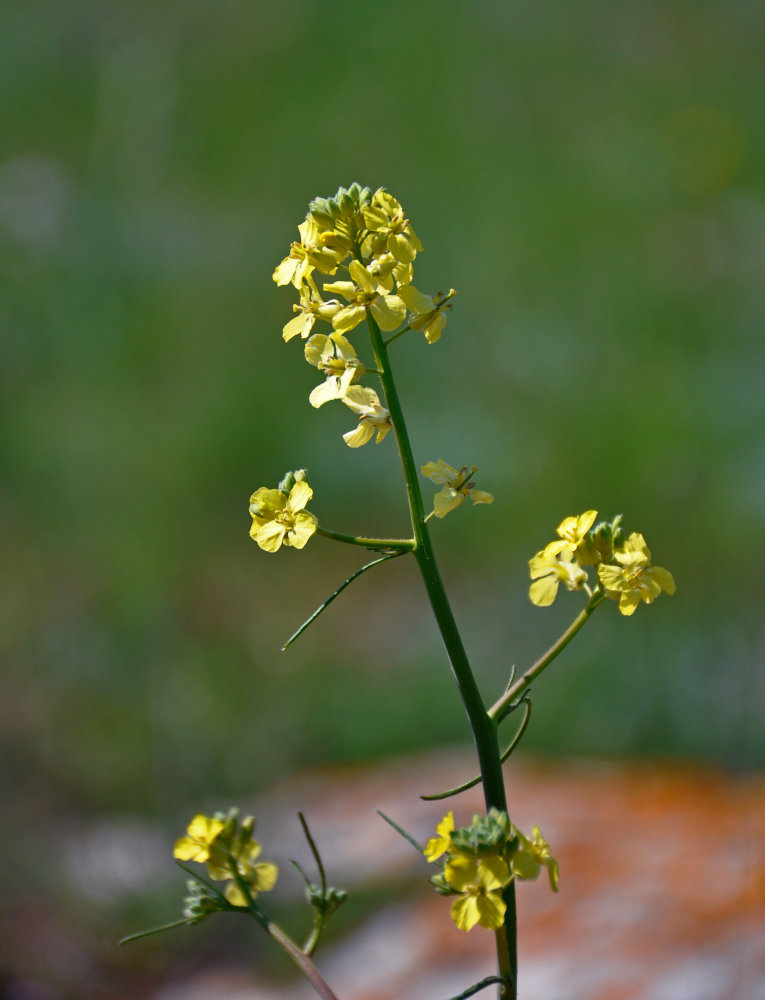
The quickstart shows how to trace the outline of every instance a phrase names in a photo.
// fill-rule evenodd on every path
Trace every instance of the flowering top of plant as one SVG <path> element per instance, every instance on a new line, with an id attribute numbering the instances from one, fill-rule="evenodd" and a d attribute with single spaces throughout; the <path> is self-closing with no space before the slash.
<path id="1" fill-rule="evenodd" d="M 227 815 L 217 813 L 210 817 L 199 814 L 193 817 L 187 829 L 187 834 L 176 842 L 172 855 L 180 861 L 207 862 L 207 872 L 210 880 L 228 882 L 223 892 L 224 899 L 232 906 L 245 907 L 261 892 L 273 889 L 278 875 L 278 867 L 270 862 L 257 862 L 262 850 L 260 843 L 253 837 L 255 822 L 254 817 L 248 817 L 239 824 L 237 810 L 231 810 Z M 187 900 L 187 906 L 192 913 L 192 922 L 221 906 L 209 906 L 215 900 L 199 890 L 200 883 L 189 884 L 191 900 Z"/>
<path id="2" fill-rule="evenodd" d="M 306 360 L 326 374 L 326 381 L 313 390 L 308 400 L 317 407 L 331 400 L 340 400 L 361 418 L 357 429 L 342 435 L 347 445 L 356 449 L 374 438 L 380 443 L 390 426 L 388 411 L 373 388 L 356 385 L 366 370 L 375 371 L 375 367 L 363 365 L 346 337 L 364 322 L 371 322 L 394 339 L 408 330 L 422 331 L 428 344 L 436 343 L 442 333 L 455 291 L 430 297 L 412 285 L 416 256 L 423 248 L 398 200 L 382 187 L 376 191 L 353 183 L 348 189 L 341 187 L 333 197 L 313 199 L 305 221 L 298 226 L 300 239 L 292 244 L 288 255 L 276 268 L 272 277 L 278 285 L 293 285 L 300 299 L 293 307 L 296 315 L 284 325 L 283 337 L 286 342 L 294 337 L 311 338 L 306 348 Z M 322 281 L 321 276 L 335 277 L 334 281 Z"/>
<path id="3" fill-rule="evenodd" d="M 448 813 L 436 827 L 436 836 L 429 840 L 423 852 L 428 861 L 439 863 L 444 870 L 430 879 L 439 894 L 459 896 L 452 904 L 451 916 L 458 929 L 470 931 L 476 924 L 495 931 L 503 924 L 506 908 L 503 891 L 514 880 L 535 880 L 543 866 L 547 869 L 552 890 L 557 891 L 558 866 L 538 828 L 534 827 L 532 837 L 528 838 L 510 821 L 506 813 L 492 808 L 486 816 L 475 815 L 470 826 L 455 830 L 453 812 Z"/>
<path id="4" fill-rule="evenodd" d="M 529 592 L 530 599 L 536 606 L 549 606 L 554 601 L 561 583 L 569 590 L 584 590 L 591 599 L 606 597 L 619 602 L 619 611 L 626 616 L 632 615 L 641 601 L 650 604 L 662 591 L 672 596 L 677 588 L 672 574 L 664 568 L 650 565 L 650 553 L 642 535 L 635 532 L 625 539 L 620 514 L 610 522 L 603 522 L 592 528 L 598 511 L 588 510 L 582 514 L 565 518 L 557 528 L 559 538 L 549 543 L 528 561 L 532 582 Z M 596 567 L 597 580 L 591 589 L 586 566 Z"/>

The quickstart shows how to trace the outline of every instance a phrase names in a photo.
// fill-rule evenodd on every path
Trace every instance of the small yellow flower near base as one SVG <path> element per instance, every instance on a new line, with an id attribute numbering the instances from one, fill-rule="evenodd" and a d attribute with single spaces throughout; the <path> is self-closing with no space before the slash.
<path id="1" fill-rule="evenodd" d="M 197 813 L 192 819 L 187 828 L 187 835 L 179 839 L 174 846 L 173 856 L 179 860 L 186 861 L 204 862 L 208 860 L 213 843 L 224 827 L 224 823 L 220 820 Z"/>
<path id="2" fill-rule="evenodd" d="M 423 853 L 427 861 L 431 862 L 435 861 L 443 855 L 451 846 L 451 834 L 454 829 L 454 821 L 453 812 L 449 811 L 436 827 L 436 836 L 429 839 L 424 849 Z"/>
<path id="3" fill-rule="evenodd" d="M 559 869 L 557 861 L 551 855 L 549 845 L 543 838 L 538 826 L 534 825 L 531 840 L 515 828 L 515 832 L 518 837 L 518 844 L 511 858 L 510 867 L 513 874 L 520 880 L 535 880 L 543 866 L 547 871 L 552 891 L 558 891 Z"/>
<path id="4" fill-rule="evenodd" d="M 630 535 L 620 549 L 615 549 L 613 556 L 619 565 L 601 564 L 598 569 L 598 576 L 610 599 L 619 600 L 619 611 L 626 616 L 631 616 L 641 602 L 650 604 L 659 596 L 662 591 L 670 595 L 675 594 L 676 586 L 672 573 L 662 567 L 652 567 L 650 563 L 651 555 L 642 534 L 635 532 Z"/>
<path id="5" fill-rule="evenodd" d="M 274 888 L 278 875 L 278 868 L 275 864 L 268 862 L 261 862 L 251 865 L 239 861 L 237 866 L 239 874 L 246 883 L 251 897 L 256 898 L 259 892 L 269 891 Z M 224 896 L 228 902 L 236 906 L 248 906 L 248 899 L 234 878 L 225 889 Z"/>
<path id="6" fill-rule="evenodd" d="M 458 928 L 465 931 L 471 930 L 477 923 L 488 929 L 496 929 L 503 925 L 506 905 L 502 897 L 502 889 L 513 877 L 507 865 L 500 857 L 491 855 L 480 859 L 458 854 L 450 859 L 444 870 L 444 877 L 449 886 L 460 894 L 460 898 L 454 901 L 451 908 L 452 919 Z"/>

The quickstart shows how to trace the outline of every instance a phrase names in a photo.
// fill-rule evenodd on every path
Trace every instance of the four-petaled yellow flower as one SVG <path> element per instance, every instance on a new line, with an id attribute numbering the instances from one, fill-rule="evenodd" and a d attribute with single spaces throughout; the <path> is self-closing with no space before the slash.
<path id="1" fill-rule="evenodd" d="M 246 883 L 250 897 L 255 898 L 260 892 L 272 890 L 278 878 L 278 867 L 270 862 L 255 862 L 262 850 L 260 843 L 253 839 L 248 842 L 237 856 L 233 856 L 237 875 Z M 208 873 L 211 879 L 219 881 L 231 880 L 224 892 L 225 897 L 230 904 L 238 906 L 248 906 L 247 897 L 240 886 L 231 861 L 228 859 L 216 867 L 208 866 Z"/>
<path id="2" fill-rule="evenodd" d="M 349 447 L 355 448 L 365 445 L 377 432 L 376 443 L 381 442 L 392 426 L 388 410 L 382 407 L 379 398 L 374 390 L 362 386 L 352 385 L 346 391 L 341 400 L 359 416 L 359 423 L 356 429 L 345 433 L 343 439 Z"/>
<path id="3" fill-rule="evenodd" d="M 224 822 L 215 818 L 207 817 L 201 814 L 197 814 L 192 819 L 187 828 L 187 835 L 179 839 L 175 844 L 173 854 L 175 858 L 184 861 L 204 862 L 209 859 L 213 843 L 224 827 Z"/>
<path id="4" fill-rule="evenodd" d="M 659 596 L 662 591 L 670 595 L 675 594 L 676 586 L 672 573 L 662 567 L 650 565 L 651 555 L 642 534 L 634 532 L 629 536 L 622 547 L 615 550 L 613 556 L 618 565 L 602 564 L 598 567 L 598 575 L 601 583 L 610 598 L 619 600 L 619 611 L 626 616 L 632 615 L 641 601 L 650 604 Z"/>
<path id="5" fill-rule="evenodd" d="M 253 521 L 250 531 L 250 535 L 264 551 L 275 552 L 283 545 L 302 549 L 317 529 L 318 521 L 315 515 L 303 510 L 313 495 L 311 487 L 304 480 L 297 480 L 289 491 L 262 487 L 251 496 L 249 508 Z"/>
<path id="6" fill-rule="evenodd" d="M 549 543 L 543 551 L 548 555 L 560 555 L 565 560 L 570 560 L 575 553 L 580 562 L 582 561 L 578 550 L 585 539 L 597 516 L 597 510 L 589 510 L 578 516 L 570 516 L 564 519 L 556 529 L 559 539 Z"/>
<path id="7" fill-rule="evenodd" d="M 436 836 L 429 839 L 423 853 L 429 863 L 435 861 L 443 855 L 451 847 L 451 834 L 454 830 L 454 821 L 453 812 L 449 811 L 436 827 Z"/>
<path id="8" fill-rule="evenodd" d="M 377 255 L 385 249 L 398 261 L 404 264 L 412 264 L 417 253 L 423 249 L 421 244 L 404 213 L 403 209 L 398 200 L 381 187 L 373 195 L 370 204 L 363 209 L 364 221 L 370 233 L 365 242 L 365 248 Z"/>
<path id="9" fill-rule="evenodd" d="M 293 305 L 293 310 L 298 314 L 284 326 L 282 335 L 285 342 L 298 335 L 305 339 L 309 336 L 317 319 L 321 319 L 331 323 L 334 316 L 342 308 L 338 300 L 323 301 L 312 280 L 308 280 L 301 290 L 300 302 Z"/>
<path id="10" fill-rule="evenodd" d="M 502 897 L 502 890 L 512 877 L 506 862 L 496 854 L 479 858 L 462 854 L 451 857 L 444 870 L 444 877 L 449 886 L 461 895 L 451 906 L 451 916 L 458 929 L 468 931 L 477 923 L 488 929 L 496 929 L 502 926 L 506 909 L 506 905 Z"/>
<path id="11" fill-rule="evenodd" d="M 336 312 L 332 319 L 334 329 L 337 333 L 347 334 L 366 318 L 367 309 L 382 330 L 391 331 L 397 328 L 403 321 L 406 315 L 406 305 L 398 295 L 390 294 L 381 280 L 377 278 L 359 260 L 352 260 L 349 266 L 349 271 L 352 281 L 339 281 L 325 284 L 324 289 L 329 292 L 338 293 L 348 300 L 349 304 Z"/>
<path id="12" fill-rule="evenodd" d="M 322 243 L 318 226 L 313 219 L 308 218 L 298 226 L 301 238 L 300 242 L 292 242 L 290 250 L 290 254 L 278 265 L 273 274 L 273 279 L 277 285 L 293 284 L 299 290 L 305 280 L 309 279 L 314 268 L 327 275 L 334 275 L 344 255 L 335 250 L 326 248 Z"/>
<path id="13" fill-rule="evenodd" d="M 458 470 L 447 464 L 442 458 L 435 462 L 429 462 L 421 467 L 422 474 L 433 482 L 444 487 L 434 496 L 434 515 L 441 519 L 462 503 L 466 496 L 470 496 L 473 504 L 484 503 L 489 504 L 493 502 L 494 498 L 490 493 L 475 489 L 475 484 L 470 480 L 477 470 L 476 467 L 469 467 L 465 466 Z"/>
<path id="14" fill-rule="evenodd" d="M 547 871 L 552 891 L 558 891 L 559 870 L 557 861 L 552 857 L 548 843 L 543 838 L 538 826 L 534 825 L 531 840 L 514 827 L 518 839 L 518 843 L 510 861 L 511 872 L 520 880 L 535 880 L 543 866 Z"/>
<path id="15" fill-rule="evenodd" d="M 564 583 L 568 590 L 582 589 L 587 581 L 587 574 L 577 563 L 567 560 L 561 560 L 554 554 L 550 554 L 546 549 L 537 553 L 529 562 L 530 575 L 533 582 L 530 587 L 529 596 L 533 604 L 540 607 L 550 606 L 555 601 L 560 583 Z"/>
<path id="16" fill-rule="evenodd" d="M 328 401 L 342 397 L 353 382 L 360 378 L 365 369 L 359 360 L 352 346 L 346 338 L 339 334 L 331 336 L 316 334 L 307 342 L 304 353 L 307 361 L 326 374 L 325 382 L 313 389 L 309 397 L 309 401 L 313 407 L 319 407 Z"/>
<path id="17" fill-rule="evenodd" d="M 399 288 L 399 295 L 406 305 L 410 313 L 409 326 L 414 330 L 423 332 L 429 344 L 435 343 L 440 337 L 446 322 L 444 308 L 452 308 L 446 303 L 457 294 L 452 288 L 448 295 L 434 299 L 420 292 L 412 285 Z"/>

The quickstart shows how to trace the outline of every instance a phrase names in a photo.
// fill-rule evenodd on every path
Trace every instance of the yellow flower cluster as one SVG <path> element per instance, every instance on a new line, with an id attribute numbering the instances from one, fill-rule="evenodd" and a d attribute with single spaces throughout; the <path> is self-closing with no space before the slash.
<path id="1" fill-rule="evenodd" d="M 429 840 L 423 852 L 428 861 L 440 863 L 443 872 L 430 880 L 441 895 L 457 895 L 451 907 L 451 916 L 458 929 L 469 931 L 477 924 L 493 931 L 502 926 L 506 910 L 503 891 L 514 880 L 535 880 L 543 867 L 547 870 L 552 890 L 557 891 L 558 879 L 558 866 L 537 826 L 533 827 L 533 835 L 529 839 L 511 823 L 506 814 L 492 809 L 486 817 L 475 815 L 469 827 L 455 830 L 453 812 L 449 812 L 436 827 L 436 835 Z"/>
<path id="2" fill-rule="evenodd" d="M 293 308 L 296 315 L 282 328 L 285 342 L 298 336 L 306 340 L 305 359 L 325 376 L 325 381 L 311 392 L 308 400 L 316 408 L 331 400 L 340 400 L 359 417 L 358 427 L 342 436 L 349 447 L 360 447 L 375 437 L 379 443 L 391 428 L 390 415 L 374 390 L 356 384 L 366 370 L 346 336 L 369 317 L 386 333 L 393 333 L 409 320 L 400 332 L 409 329 L 421 331 L 429 344 L 439 340 L 454 291 L 431 298 L 412 285 L 414 260 L 423 248 L 399 202 L 382 187 L 374 192 L 355 183 L 347 189 L 341 187 L 333 198 L 318 198 L 311 202 L 306 220 L 298 227 L 300 240 L 292 243 L 289 255 L 276 267 L 272 278 L 279 285 L 294 285 L 300 298 Z M 313 332 L 317 322 L 329 325 L 328 333 Z M 334 277 L 341 271 L 344 277 L 319 283 L 318 276 Z"/>
<path id="3" fill-rule="evenodd" d="M 532 603 L 538 606 L 550 606 L 555 599 L 561 582 L 569 590 L 585 590 L 591 598 L 597 592 L 619 603 L 619 611 L 626 616 L 632 615 L 641 601 L 649 605 L 663 592 L 672 595 L 677 589 L 672 574 L 662 567 L 651 565 L 651 555 L 642 534 L 634 532 L 625 538 L 619 514 L 612 522 L 603 522 L 593 528 L 598 511 L 589 510 L 579 515 L 565 518 L 557 528 L 558 537 L 529 560 L 531 583 L 529 594 Z M 597 579 L 594 590 L 589 587 L 588 566 L 596 567 Z"/>
<path id="4" fill-rule="evenodd" d="M 318 522 L 316 516 L 304 509 L 314 494 L 308 482 L 306 470 L 297 470 L 286 475 L 277 489 L 259 488 L 250 496 L 249 509 L 252 520 L 250 535 L 264 551 L 275 552 L 283 545 L 302 549 L 317 530 Z"/>
<path id="5" fill-rule="evenodd" d="M 236 811 L 232 809 L 227 816 L 217 813 L 210 818 L 200 813 L 194 816 L 188 826 L 186 835 L 175 843 L 173 854 L 178 860 L 206 863 L 209 877 L 215 881 L 227 882 L 223 895 L 232 906 L 248 906 L 248 896 L 254 899 L 259 892 L 272 890 L 278 877 L 278 867 L 272 863 L 257 860 L 262 850 L 260 843 L 253 837 L 255 821 L 253 817 L 247 817 L 240 825 Z"/>

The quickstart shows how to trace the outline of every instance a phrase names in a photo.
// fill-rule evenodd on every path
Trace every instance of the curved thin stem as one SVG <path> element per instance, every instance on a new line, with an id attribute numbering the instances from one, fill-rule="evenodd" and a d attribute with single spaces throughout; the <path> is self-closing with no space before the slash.
<path id="1" fill-rule="evenodd" d="M 513 683 L 511 682 L 504 693 L 489 710 L 488 715 L 499 722 L 512 710 L 513 704 L 517 699 L 525 693 L 532 683 L 549 665 L 570 642 L 589 618 L 595 609 L 605 598 L 605 592 L 596 590 L 587 605 L 583 610 L 547 652 L 541 657 Z"/>
<path id="2" fill-rule="evenodd" d="M 281 651 L 286 651 L 296 640 L 345 589 L 355 580 L 366 571 L 384 562 L 404 555 L 409 550 L 403 549 L 402 550 L 389 553 L 364 565 L 348 577 L 300 626 L 281 647 Z"/>
<path id="3" fill-rule="evenodd" d="M 519 743 L 527 727 L 531 712 L 531 700 L 527 697 L 523 697 L 520 703 L 516 703 L 511 709 L 522 703 L 525 707 L 524 716 L 520 726 L 512 741 L 501 755 L 500 763 L 504 764 Z M 461 793 L 468 790 L 478 784 L 481 780 L 481 774 L 455 787 L 443 792 L 429 795 L 420 795 L 421 799 L 426 801 L 441 800 Z"/>

